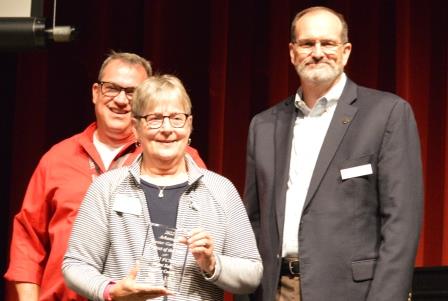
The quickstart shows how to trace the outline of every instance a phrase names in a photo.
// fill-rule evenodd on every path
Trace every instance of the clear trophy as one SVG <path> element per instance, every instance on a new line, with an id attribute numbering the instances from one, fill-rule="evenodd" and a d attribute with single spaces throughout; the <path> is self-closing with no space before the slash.
<path id="1" fill-rule="evenodd" d="M 188 249 L 186 245 L 178 242 L 180 237 L 186 237 L 186 231 L 155 223 L 151 223 L 148 228 L 142 253 L 139 265 L 139 271 L 137 275 L 137 282 L 149 284 L 156 286 L 162 286 L 174 293 L 180 292 L 185 272 L 188 253 Z"/>

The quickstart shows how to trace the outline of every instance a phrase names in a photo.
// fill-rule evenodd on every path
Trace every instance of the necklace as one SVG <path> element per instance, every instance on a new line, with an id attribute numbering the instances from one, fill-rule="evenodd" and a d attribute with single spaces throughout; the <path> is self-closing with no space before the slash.
<path id="1" fill-rule="evenodd" d="M 162 186 L 158 186 L 159 190 L 158 196 L 159 198 L 163 198 L 164 196 L 164 190 L 166 187 L 167 186 L 160 187 Z"/>

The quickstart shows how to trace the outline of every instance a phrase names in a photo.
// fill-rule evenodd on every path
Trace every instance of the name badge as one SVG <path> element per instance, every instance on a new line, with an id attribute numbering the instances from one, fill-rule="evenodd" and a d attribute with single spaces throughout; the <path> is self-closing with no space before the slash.
<path id="1" fill-rule="evenodd" d="M 340 170 L 342 180 L 348 179 L 350 178 L 363 176 L 373 174 L 373 172 L 371 164 L 364 164 L 366 165 L 362 165 L 354 167 L 344 169 Z"/>
<path id="2" fill-rule="evenodd" d="M 139 199 L 126 196 L 122 196 L 118 195 L 116 198 L 112 209 L 115 211 L 119 212 L 132 214 L 137 215 L 137 216 L 141 214 L 142 208 Z"/>

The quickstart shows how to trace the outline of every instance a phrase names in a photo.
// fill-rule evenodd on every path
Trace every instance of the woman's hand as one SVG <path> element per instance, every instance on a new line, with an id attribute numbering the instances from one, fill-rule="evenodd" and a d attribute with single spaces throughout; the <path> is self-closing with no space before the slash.
<path id="1" fill-rule="evenodd" d="M 111 287 L 109 293 L 113 301 L 142 301 L 155 298 L 162 296 L 171 295 L 172 293 L 162 286 L 152 286 L 148 284 L 142 284 L 135 281 L 137 275 L 138 269 L 138 263 L 130 272 L 128 276 L 119 281 Z"/>
<path id="2" fill-rule="evenodd" d="M 179 242 L 186 244 L 194 257 L 198 265 L 203 272 L 208 275 L 212 276 L 215 270 L 216 259 L 214 255 L 214 243 L 213 239 L 210 234 L 206 231 L 202 229 L 198 228 L 199 229 L 194 229 L 189 233 L 188 237 L 184 237 L 180 238 Z"/>

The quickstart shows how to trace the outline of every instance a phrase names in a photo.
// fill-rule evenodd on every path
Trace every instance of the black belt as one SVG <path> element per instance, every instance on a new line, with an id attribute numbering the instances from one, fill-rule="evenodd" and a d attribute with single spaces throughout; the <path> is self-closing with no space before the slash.
<path id="1" fill-rule="evenodd" d="M 284 276 L 296 277 L 300 276 L 300 264 L 298 258 L 282 258 L 281 267 L 281 275 Z"/>

